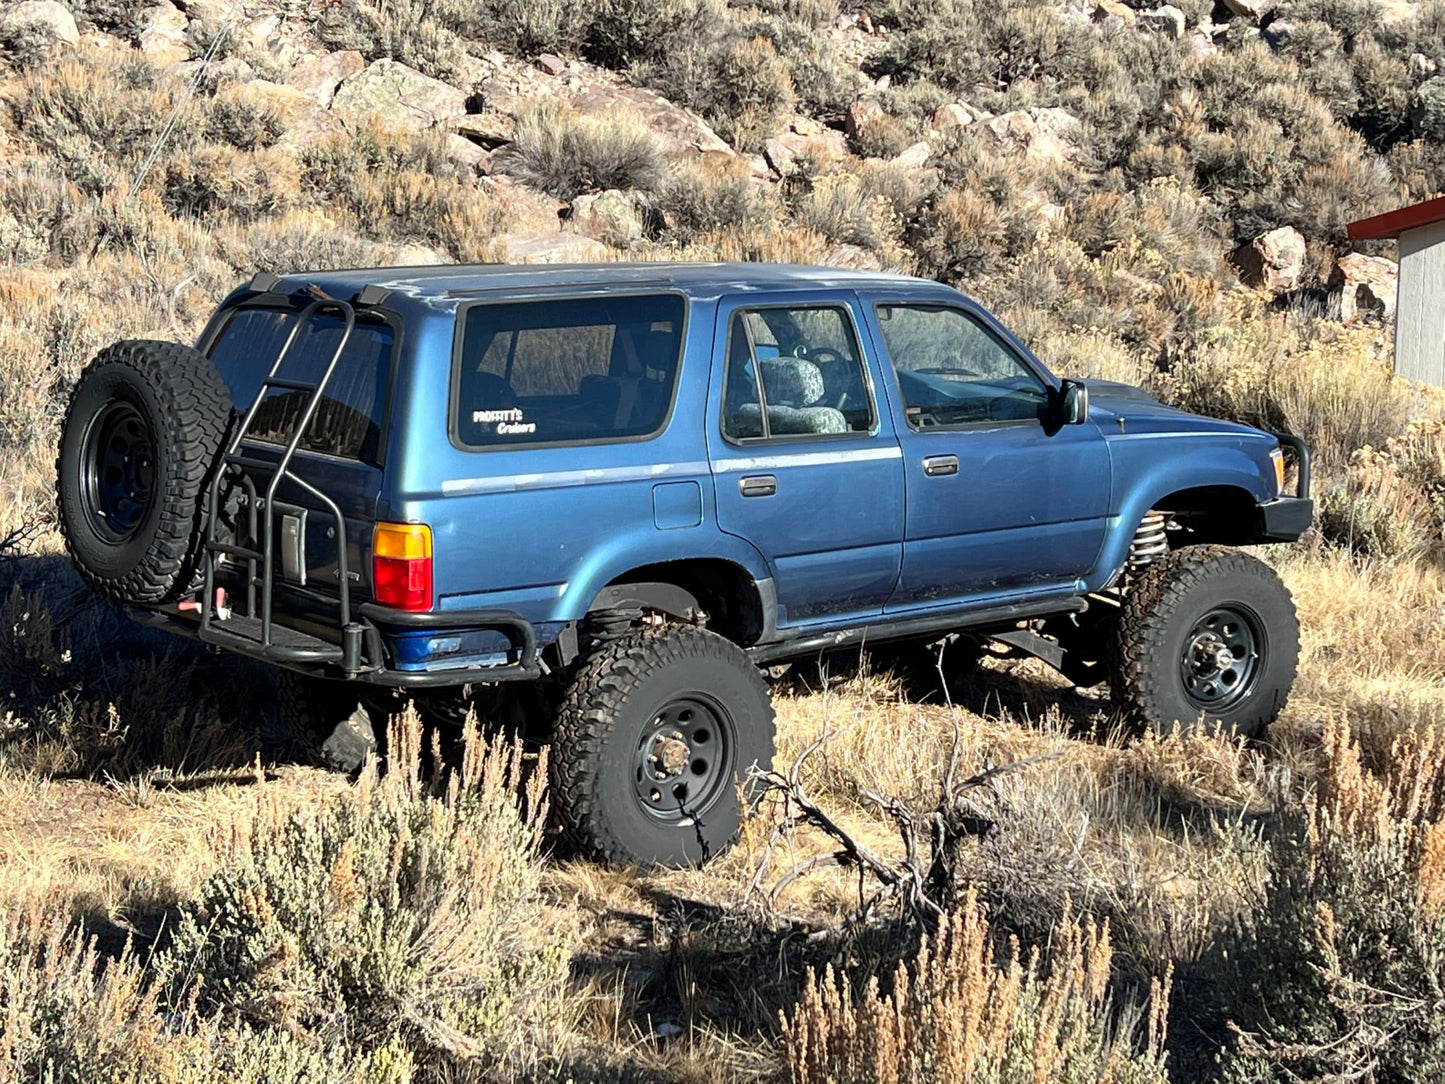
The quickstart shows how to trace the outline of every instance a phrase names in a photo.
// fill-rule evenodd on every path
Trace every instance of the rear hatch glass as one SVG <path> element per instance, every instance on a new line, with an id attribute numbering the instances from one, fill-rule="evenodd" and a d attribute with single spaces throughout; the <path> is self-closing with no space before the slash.
<path id="1" fill-rule="evenodd" d="M 379 464 L 382 421 L 385 413 L 394 338 L 392 326 L 378 320 L 358 319 L 313 419 L 299 447 L 306 450 Z M 249 408 L 300 314 L 295 311 L 271 308 L 250 308 L 238 310 L 223 327 L 212 348 L 211 357 L 228 386 L 237 409 Z M 320 380 L 344 332 L 344 320 L 334 313 L 316 313 L 307 319 L 277 376 L 312 384 Z M 311 393 L 271 388 L 250 427 L 249 439 L 284 445 L 294 433 Z"/>

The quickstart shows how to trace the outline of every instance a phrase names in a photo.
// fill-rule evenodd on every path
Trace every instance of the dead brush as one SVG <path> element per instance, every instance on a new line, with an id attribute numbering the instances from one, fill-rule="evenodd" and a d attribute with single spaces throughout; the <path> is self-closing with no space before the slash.
<path id="1" fill-rule="evenodd" d="M 1153 982 L 1146 1004 L 1125 1003 L 1117 1012 L 1109 997 L 1112 955 L 1108 926 L 1080 920 L 1067 909 L 1046 956 L 1035 951 L 1025 958 L 1012 938 L 998 967 L 988 920 L 974 893 L 969 891 L 922 944 L 913 960 L 899 964 L 885 993 L 875 976 L 860 991 L 827 967 L 820 977 L 810 971 L 802 1002 L 780 1018 L 794 1084 L 911 1084 L 979 1081 L 1166 1082 L 1164 1046 L 1170 979 Z"/>
<path id="2" fill-rule="evenodd" d="M 1287 814 L 1275 837 L 1272 874 L 1249 928 L 1220 949 L 1223 1006 L 1235 1040 L 1226 1059 L 1226 1080 L 1291 1081 L 1302 1079 L 1411 1080 L 1445 1063 L 1445 1019 L 1439 1011 L 1439 993 L 1445 978 L 1445 737 L 1438 728 L 1413 729 L 1397 737 L 1384 772 L 1370 772 L 1346 723 L 1335 720 L 1326 729 L 1318 791 Z"/>

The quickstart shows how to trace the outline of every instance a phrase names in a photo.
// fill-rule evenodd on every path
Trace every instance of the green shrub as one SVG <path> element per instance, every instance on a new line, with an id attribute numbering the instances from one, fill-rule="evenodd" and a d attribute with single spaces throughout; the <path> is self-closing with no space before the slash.
<path id="1" fill-rule="evenodd" d="M 355 1050 L 372 1053 L 401 1039 L 421 1063 L 509 1057 L 558 1020 L 567 969 L 565 954 L 546 938 L 538 893 L 542 770 L 532 771 L 524 786 L 521 748 L 482 743 L 470 732 L 463 766 L 443 784 L 425 784 L 420 775 L 422 729 L 413 710 L 390 729 L 390 770 L 379 780 L 372 768 L 353 792 L 311 810 L 268 809 L 236 833 L 232 851 L 194 900 L 182 906 L 173 939 L 154 966 L 170 1005 L 193 1004 L 197 1013 L 227 1026 L 344 1040 Z M 526 811 L 518 810 L 519 789 L 525 790 Z"/>
<path id="2" fill-rule="evenodd" d="M 734 161 L 724 164 L 705 164 L 673 170 L 658 188 L 658 203 L 665 217 L 670 237 L 681 245 L 691 244 L 698 236 L 727 228 L 735 228 L 744 233 L 762 230 L 780 213 L 781 207 L 770 187 L 757 185 L 745 163 Z"/>
<path id="3" fill-rule="evenodd" d="M 517 119 L 513 140 L 498 156 L 500 167 L 517 180 L 567 201 L 587 192 L 614 189 L 653 190 L 661 180 L 661 156 L 656 140 L 641 119 L 629 115 L 579 116 L 546 103 L 524 113 Z"/>

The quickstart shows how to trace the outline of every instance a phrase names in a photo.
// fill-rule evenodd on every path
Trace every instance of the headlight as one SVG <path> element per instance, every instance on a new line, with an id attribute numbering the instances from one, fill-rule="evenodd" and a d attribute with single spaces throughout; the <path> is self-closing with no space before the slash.
<path id="1" fill-rule="evenodd" d="M 1282 450 L 1277 447 L 1269 453 L 1274 466 L 1277 486 L 1276 491 L 1277 496 L 1283 494 L 1285 483 L 1285 462 Z"/>

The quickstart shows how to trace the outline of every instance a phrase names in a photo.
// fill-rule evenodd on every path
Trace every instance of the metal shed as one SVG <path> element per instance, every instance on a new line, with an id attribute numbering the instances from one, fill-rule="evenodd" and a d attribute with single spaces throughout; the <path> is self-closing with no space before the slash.
<path id="1" fill-rule="evenodd" d="M 1399 244 L 1399 274 L 1395 337 L 1395 367 L 1398 374 L 1407 379 L 1445 385 L 1445 196 L 1352 223 L 1347 234 L 1355 241 L 1397 239 Z"/>

